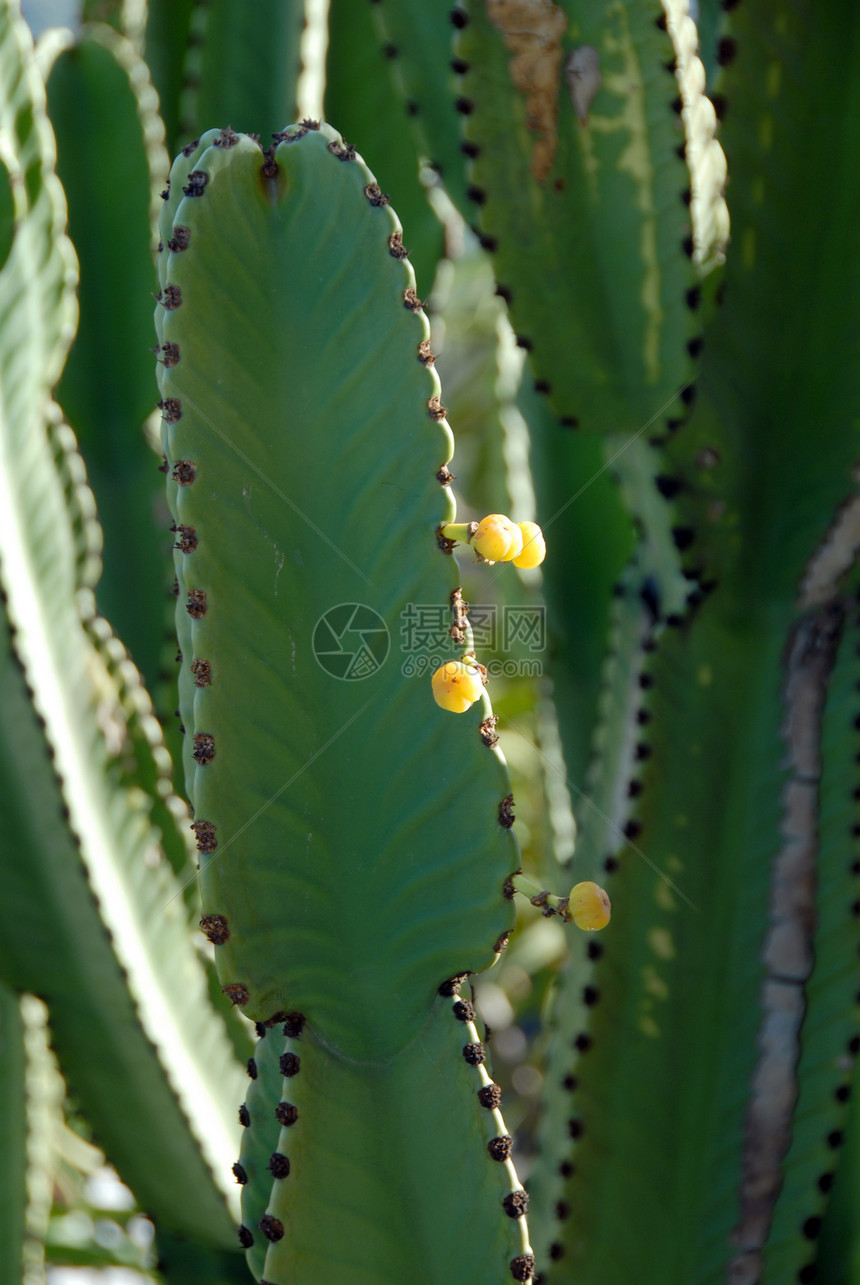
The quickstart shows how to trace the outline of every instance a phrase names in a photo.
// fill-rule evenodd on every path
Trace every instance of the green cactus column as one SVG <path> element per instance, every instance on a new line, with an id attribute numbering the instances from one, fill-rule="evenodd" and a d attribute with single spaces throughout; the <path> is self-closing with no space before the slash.
<path id="1" fill-rule="evenodd" d="M 250 1178 L 241 1236 L 254 1270 L 272 1285 L 348 1277 L 367 1285 L 398 1280 L 499 1282 L 531 1279 L 533 1265 L 523 1215 L 525 1208 L 475 1018 L 459 979 L 492 964 L 514 922 L 504 881 L 518 866 L 504 761 L 481 729 L 491 710 L 486 696 L 461 716 L 435 706 L 428 675 L 402 672 L 409 614 L 421 605 L 438 613 L 438 644 L 453 660 L 469 647 L 468 623 L 449 631 L 457 568 L 436 539 L 439 526 L 455 517 L 447 471 L 453 445 L 400 224 L 363 162 L 331 128 L 307 122 L 286 130 L 265 154 L 249 136 L 212 130 L 175 162 L 161 224 L 161 292 L 157 316 L 168 494 L 176 527 L 181 714 L 186 732 L 185 762 L 200 856 L 204 919 L 225 991 L 259 1026 L 266 1058 L 277 1039 L 276 1102 L 258 1108 L 268 1091 L 249 1095 L 240 1179 Z M 292 1127 L 275 1114 L 282 1099 L 299 1110 Z"/>
<path id="2" fill-rule="evenodd" d="M 720 137 L 730 164 L 733 238 L 725 270 L 725 301 L 705 326 L 700 394 L 690 419 L 665 443 L 665 478 L 687 531 L 685 566 L 701 583 L 689 613 L 667 617 L 637 645 L 643 603 L 623 598 L 600 745 L 606 761 L 596 788 L 615 770 L 617 790 L 596 795 L 611 826 L 586 811 L 579 854 L 602 864 L 613 903 L 612 935 L 575 954 L 559 993 L 557 1035 L 547 1078 L 546 1161 L 532 1195 L 554 1220 L 534 1230 L 539 1264 L 557 1282 L 774 1282 L 850 1279 L 816 1273 L 816 1242 L 839 1164 L 857 1035 L 857 657 L 856 653 L 858 325 L 857 294 L 858 70 L 855 24 L 845 5 L 739 5 L 723 45 L 725 126 Z M 831 1234 L 851 1244 L 837 1221 Z"/>

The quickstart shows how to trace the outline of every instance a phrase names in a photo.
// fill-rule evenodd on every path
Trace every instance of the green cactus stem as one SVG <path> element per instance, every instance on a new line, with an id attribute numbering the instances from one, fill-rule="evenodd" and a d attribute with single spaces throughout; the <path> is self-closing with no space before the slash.
<path id="1" fill-rule="evenodd" d="M 82 284 L 78 333 L 55 393 L 84 453 L 104 532 L 104 570 L 97 588 L 97 605 L 123 639 L 153 694 L 157 691 L 164 641 L 164 608 L 168 586 L 164 565 L 169 544 L 157 516 L 163 497 L 143 425 L 151 410 L 151 319 L 146 300 L 155 287 L 152 235 L 159 189 L 168 163 L 156 96 L 146 68 L 130 43 L 104 24 L 86 28 L 75 41 L 69 31 L 64 47 L 55 39 L 41 63 L 57 144 L 57 167 L 69 206 L 69 233 L 78 256 Z M 130 580 L 138 589 L 133 601 L 126 591 Z M 118 297 L 125 301 L 116 320 Z"/>
<path id="2" fill-rule="evenodd" d="M 694 367 L 686 345 L 695 337 L 696 323 L 683 298 L 697 277 L 684 240 L 690 236 L 689 214 L 682 200 L 690 179 L 679 152 L 684 142 L 679 89 L 674 76 L 675 54 L 661 9 L 651 3 L 633 6 L 536 3 L 495 3 L 466 5 L 456 51 L 462 70 L 459 102 L 471 156 L 469 193 L 521 346 L 529 351 L 535 375 L 563 425 L 607 431 L 635 431 L 665 406 L 692 377 Z M 571 99 L 565 68 L 574 87 L 581 82 L 570 66 L 579 51 L 591 49 L 598 61 L 600 83 L 586 112 Z"/>
<path id="3" fill-rule="evenodd" d="M 271 1120 L 264 1114 L 262 1142 L 251 1112 L 248 1197 L 257 1224 L 241 1232 L 253 1269 L 273 1283 L 318 1279 L 324 1242 L 343 1245 L 357 1278 L 370 1283 L 421 1273 L 426 1281 L 447 1280 L 463 1262 L 489 1282 L 532 1275 L 523 1203 L 508 1167 L 510 1143 L 495 1165 L 479 1097 L 486 1055 L 475 1030 L 459 1028 L 449 1009 L 453 982 L 492 964 L 513 923 L 504 880 L 519 864 L 504 760 L 483 743 L 479 727 L 492 713 L 485 695 L 455 725 L 434 703 L 429 682 L 402 672 L 397 650 L 410 603 L 452 603 L 457 570 L 438 547 L 436 531 L 455 515 L 446 470 L 453 449 L 437 376 L 422 356 L 429 336 L 398 222 L 360 158 L 329 126 L 307 122 L 279 133 L 271 150 L 229 130 L 210 131 L 176 160 L 162 216 L 158 337 L 178 358 L 159 370 L 169 497 L 176 528 L 190 537 L 176 551 L 185 761 L 200 859 L 204 918 L 224 990 L 245 1015 L 273 1030 L 290 1013 L 303 1018 L 282 1054 L 301 1119 L 276 1145 L 291 1163 L 290 1176 L 274 1177 L 265 1212 L 259 1213 L 259 1155 L 271 1145 Z M 411 1123 L 427 1103 L 433 1144 L 413 1147 Z M 472 642 L 464 616 L 458 652 L 444 628 L 452 659 Z M 419 1185 L 436 1193 L 420 1215 L 413 1207 Z M 260 1238 L 271 1241 L 260 1267 Z"/>
<path id="4" fill-rule="evenodd" d="M 0 6 L 0 127 L 15 188 L 15 225 L 0 276 L 4 308 L 0 322 L 0 589 L 0 749 L 3 826 L 0 970 L 4 983 L 52 1001 L 55 1045 L 66 1073 L 119 1169 L 163 1223 L 210 1244 L 230 1244 L 227 1183 L 214 1178 L 230 1148 L 224 1106 L 236 1068 L 218 1016 L 206 1000 L 206 974 L 189 940 L 186 906 L 164 849 L 181 865 L 187 855 L 157 726 L 136 671 L 93 606 L 100 537 L 80 458 L 49 397 L 74 330 L 74 257 L 64 232 L 65 204 L 53 167 L 53 143 L 26 29 L 9 3 Z M 142 782 L 161 796 L 154 804 L 143 793 Z M 163 848 L 157 821 L 173 834 Z"/>

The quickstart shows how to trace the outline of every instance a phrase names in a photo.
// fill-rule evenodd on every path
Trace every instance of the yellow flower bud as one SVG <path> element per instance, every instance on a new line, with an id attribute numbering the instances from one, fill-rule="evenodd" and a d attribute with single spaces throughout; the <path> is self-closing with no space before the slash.
<path id="1" fill-rule="evenodd" d="M 546 545 L 541 529 L 538 524 L 531 522 L 524 522 L 519 524 L 519 529 L 522 534 L 523 547 L 520 553 L 513 558 L 514 565 L 522 569 L 531 569 L 540 565 L 544 560 L 546 553 Z"/>
<path id="2" fill-rule="evenodd" d="M 510 560 L 522 551 L 522 534 L 510 519 L 500 514 L 491 514 L 480 522 L 471 541 L 472 545 L 484 560 L 491 563 Z"/>
<path id="3" fill-rule="evenodd" d="M 583 881 L 574 886 L 569 894 L 568 907 L 574 923 L 581 929 L 588 931 L 596 931 L 606 926 L 611 916 L 611 903 L 605 890 L 593 882 Z"/>
<path id="4" fill-rule="evenodd" d="M 438 668 L 433 675 L 431 681 L 434 699 L 441 708 L 458 713 L 465 712 L 473 703 L 479 699 L 483 691 L 483 682 L 478 666 L 461 661 L 451 661 Z"/>
<path id="5" fill-rule="evenodd" d="M 523 552 L 523 535 L 519 526 L 508 519 L 504 519 L 509 523 L 508 534 L 509 532 L 510 544 L 507 554 L 504 558 L 498 559 L 501 561 L 513 561 Z"/>

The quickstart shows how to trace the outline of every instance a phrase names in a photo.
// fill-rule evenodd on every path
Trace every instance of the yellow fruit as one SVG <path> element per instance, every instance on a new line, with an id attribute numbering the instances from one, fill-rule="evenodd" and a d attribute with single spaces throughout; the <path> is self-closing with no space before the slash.
<path id="1" fill-rule="evenodd" d="M 514 565 L 522 569 L 531 569 L 540 565 L 544 560 L 546 553 L 546 544 L 540 527 L 536 523 L 530 522 L 519 523 L 519 529 L 522 534 L 523 547 L 521 552 L 513 558 Z"/>
<path id="2" fill-rule="evenodd" d="M 500 561 L 513 561 L 523 552 L 523 535 L 519 526 L 511 521 L 509 530 L 510 544 L 507 555 Z"/>
<path id="3" fill-rule="evenodd" d="M 605 890 L 593 882 L 583 881 L 574 886 L 568 898 L 568 907 L 574 923 L 581 929 L 588 931 L 596 931 L 606 926 L 611 916 L 611 903 Z"/>
<path id="4" fill-rule="evenodd" d="M 483 691 L 483 684 L 480 672 L 476 667 L 461 661 L 453 661 L 445 664 L 435 671 L 431 681 L 434 699 L 439 706 L 452 712 L 461 713 L 466 711 L 473 703 L 479 699 Z"/>
<path id="5" fill-rule="evenodd" d="M 483 559 L 488 562 L 505 561 L 509 560 L 521 550 L 521 534 L 509 518 L 500 514 L 491 514 L 481 521 L 471 541 L 472 545 Z"/>

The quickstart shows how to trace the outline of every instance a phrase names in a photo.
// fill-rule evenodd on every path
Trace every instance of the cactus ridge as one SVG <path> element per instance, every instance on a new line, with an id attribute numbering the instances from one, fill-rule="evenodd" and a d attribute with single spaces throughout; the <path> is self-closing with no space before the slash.
<path id="1" fill-rule="evenodd" d="M 685 533 L 683 550 L 679 559 L 681 574 L 687 582 L 687 607 L 695 608 L 715 589 L 725 576 L 733 576 L 739 550 L 737 483 L 729 463 L 734 445 L 723 427 L 715 424 L 711 406 L 699 406 L 681 428 L 666 439 L 662 452 L 663 472 L 657 482 L 672 492 L 676 526 Z"/>
<path id="2" fill-rule="evenodd" d="M 665 458 L 660 448 L 660 439 L 643 440 L 641 432 L 632 436 L 612 434 L 607 437 L 607 453 L 621 495 L 640 525 L 641 537 L 637 553 L 640 583 L 646 586 L 659 618 L 665 620 L 685 615 L 696 601 L 699 593 L 698 569 L 689 570 L 684 564 L 688 559 L 688 552 L 696 537 L 695 529 L 682 519 L 675 489 L 667 475 Z M 683 428 L 686 415 L 671 421 L 674 433 Z"/>
<path id="3" fill-rule="evenodd" d="M 80 590 L 94 590 L 101 572 L 102 532 L 97 516 L 94 498 L 87 481 L 87 471 L 73 432 L 63 418 L 61 408 L 52 402 L 47 408 L 46 429 L 49 449 L 62 491 L 69 522 L 69 531 L 75 552 L 74 581 Z"/>
<path id="4" fill-rule="evenodd" d="M 248 1265 L 257 1280 L 265 1275 L 266 1240 L 259 1230 L 260 1221 L 266 1212 L 272 1180 L 268 1167 L 269 1158 L 279 1149 L 282 1121 L 295 1120 L 299 1117 L 288 1097 L 282 1095 L 283 1077 L 280 1068 L 280 1058 L 287 1049 L 287 1044 L 281 1027 L 260 1028 L 260 1036 L 254 1050 L 255 1077 L 249 1079 L 246 1097 L 240 1115 L 243 1130 L 239 1162 L 247 1178 L 241 1192 L 242 1223 L 253 1239 L 253 1244 L 245 1247 Z"/>
<path id="5" fill-rule="evenodd" d="M 690 174 L 689 202 L 694 261 L 703 275 L 724 261 L 726 244 L 729 237 L 729 216 L 724 194 L 727 173 L 726 158 L 716 137 L 717 117 L 713 103 L 705 91 L 706 76 L 700 53 L 697 25 L 689 14 L 686 0 L 665 0 L 666 27 L 675 51 L 674 71 L 681 97 L 685 139 L 685 157 Z M 736 50 L 731 37 L 723 37 L 720 46 L 722 53 L 721 65 L 728 65 Z"/>

